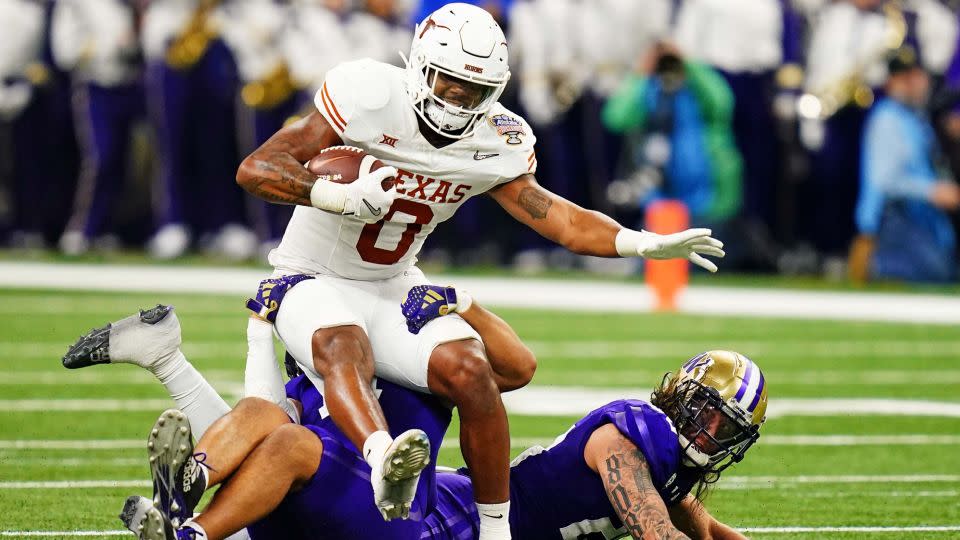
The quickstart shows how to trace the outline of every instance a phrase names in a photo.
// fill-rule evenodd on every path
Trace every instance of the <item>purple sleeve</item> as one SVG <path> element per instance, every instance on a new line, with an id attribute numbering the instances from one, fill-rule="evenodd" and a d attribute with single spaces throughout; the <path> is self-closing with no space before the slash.
<path id="1" fill-rule="evenodd" d="M 679 445 L 676 433 L 668 418 L 658 409 L 644 402 L 633 400 L 619 401 L 605 413 L 606 419 L 611 423 L 641 451 L 646 459 L 656 486 L 663 486 L 676 470 L 679 464 Z"/>

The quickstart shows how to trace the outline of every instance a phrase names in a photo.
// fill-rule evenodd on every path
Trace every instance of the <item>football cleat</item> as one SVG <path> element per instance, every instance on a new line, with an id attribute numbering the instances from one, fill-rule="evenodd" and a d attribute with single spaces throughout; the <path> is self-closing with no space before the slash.
<path id="1" fill-rule="evenodd" d="M 146 512 L 142 520 L 137 527 L 137 531 L 135 532 L 140 540 L 178 540 L 178 534 L 171 522 L 158 508 L 151 506 Z"/>
<path id="2" fill-rule="evenodd" d="M 127 498 L 120 514 L 118 517 L 126 528 L 135 534 L 139 536 L 142 529 L 140 528 L 146 518 L 147 511 L 154 507 L 149 498 L 134 495 Z"/>
<path id="3" fill-rule="evenodd" d="M 65 368 L 74 369 L 100 364 L 113 363 L 131 363 L 148 368 L 177 349 L 180 344 L 180 327 L 172 306 L 158 305 L 157 306 L 95 329 L 80 337 L 68 350 L 61 360 Z"/>
<path id="4" fill-rule="evenodd" d="M 207 483 L 203 460 L 207 457 L 203 454 L 194 455 L 191 429 L 187 416 L 177 409 L 169 409 L 160 416 L 152 429 L 147 441 L 149 462 L 153 484 L 153 505 L 169 518 L 173 526 L 177 527 L 193 516 L 193 511 L 201 499 Z"/>
<path id="5" fill-rule="evenodd" d="M 383 517 L 387 521 L 399 518 L 408 519 L 421 472 L 430 462 L 430 442 L 423 430 L 413 429 L 403 433 L 394 440 L 385 453 L 380 471 L 371 471 L 371 481 L 373 486 L 375 502 Z"/>

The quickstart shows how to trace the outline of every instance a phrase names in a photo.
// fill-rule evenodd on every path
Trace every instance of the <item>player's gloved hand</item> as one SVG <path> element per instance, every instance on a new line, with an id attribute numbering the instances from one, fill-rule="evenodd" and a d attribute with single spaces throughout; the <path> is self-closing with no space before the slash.
<path id="1" fill-rule="evenodd" d="M 711 230 L 704 228 L 686 230 L 675 234 L 662 235 L 645 231 L 636 231 L 628 229 L 621 229 L 616 238 L 616 248 L 618 253 L 624 257 L 638 256 L 651 259 L 662 259 L 685 258 L 711 272 L 717 272 L 717 266 L 712 262 L 706 259 L 702 255 L 714 256 L 720 258 L 725 256 L 722 242 L 711 237 Z"/>
<path id="2" fill-rule="evenodd" d="M 385 179 L 397 176 L 397 168 L 387 166 L 378 169 L 368 174 L 362 176 L 352 183 L 347 185 L 346 197 L 343 208 L 342 215 L 351 215 L 367 223 L 375 223 L 383 218 L 398 195 L 394 182 L 388 191 L 383 190 L 382 183 Z"/>
<path id="3" fill-rule="evenodd" d="M 407 323 L 408 330 L 414 334 L 418 334 L 422 327 L 432 320 L 445 315 L 456 312 L 462 313 L 472 306 L 472 298 L 465 291 L 459 291 L 453 287 L 445 287 L 434 285 L 421 285 L 413 287 L 409 292 L 406 299 L 400 306 Z"/>
<path id="4" fill-rule="evenodd" d="M 255 298 L 248 299 L 245 306 L 257 317 L 271 324 L 275 323 L 277 313 L 285 295 L 293 286 L 307 279 L 313 279 L 313 276 L 299 274 L 267 279 L 261 281 Z"/>

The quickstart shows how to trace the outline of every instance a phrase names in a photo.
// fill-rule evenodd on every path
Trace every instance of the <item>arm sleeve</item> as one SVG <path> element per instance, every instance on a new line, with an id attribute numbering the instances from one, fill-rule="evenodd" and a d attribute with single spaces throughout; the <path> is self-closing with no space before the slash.
<path id="1" fill-rule="evenodd" d="M 865 180 L 886 197 L 896 199 L 914 199 L 927 200 L 933 187 L 933 178 L 910 175 L 908 166 L 911 161 L 919 158 L 916 154 L 917 148 L 911 148 L 910 138 L 905 135 L 907 131 L 897 117 L 886 111 L 880 110 L 868 123 L 864 138 L 864 155 L 863 164 Z"/>
<path id="2" fill-rule="evenodd" d="M 650 468 L 651 475 L 658 486 L 662 486 L 678 463 L 679 449 L 675 431 L 663 413 L 641 402 L 634 400 L 624 400 L 605 412 L 604 419 L 613 425 L 642 452 Z"/>
<path id="3" fill-rule="evenodd" d="M 607 129 L 616 133 L 622 133 L 642 126 L 645 122 L 646 111 L 643 106 L 642 97 L 645 93 L 648 82 L 648 78 L 637 75 L 629 75 L 621 84 L 613 95 L 607 100 L 602 109 L 602 120 Z"/>
<path id="4" fill-rule="evenodd" d="M 245 373 L 245 386 L 244 393 L 246 397 L 256 397 L 274 403 L 283 409 L 293 421 L 299 423 L 299 414 L 293 406 L 287 399 L 288 391 L 283 382 L 274 350 L 273 333 L 273 326 L 269 323 L 251 316 L 248 320 L 247 336 L 248 342 L 248 352 Z"/>

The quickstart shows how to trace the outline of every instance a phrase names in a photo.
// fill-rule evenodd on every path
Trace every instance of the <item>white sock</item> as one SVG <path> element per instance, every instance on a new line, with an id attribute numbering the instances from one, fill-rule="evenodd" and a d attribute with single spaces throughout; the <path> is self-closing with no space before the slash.
<path id="1" fill-rule="evenodd" d="M 285 387 L 275 354 L 273 335 L 273 325 L 256 317 L 249 317 L 247 329 L 248 349 L 245 373 L 245 383 L 244 394 L 248 397 L 255 397 L 269 401 L 278 405 L 297 423 L 299 423 L 299 413 L 287 399 Z"/>
<path id="2" fill-rule="evenodd" d="M 389 433 L 381 430 L 377 431 L 370 435 L 364 443 L 362 451 L 365 461 L 375 470 L 379 470 L 382 466 L 383 457 L 387 449 L 394 440 Z"/>
<path id="3" fill-rule="evenodd" d="M 175 312 L 170 311 L 164 319 L 152 325 L 141 322 L 139 313 L 114 322 L 111 326 L 109 342 L 110 358 L 112 363 L 131 363 L 151 370 L 155 364 L 164 362 L 181 344 L 181 328 Z"/>
<path id="4" fill-rule="evenodd" d="M 178 407 L 189 419 L 194 436 L 199 439 L 212 423 L 229 412 L 231 408 L 208 382 L 188 361 L 181 350 L 177 349 L 174 353 L 150 366 L 150 370 L 165 387 Z"/>
<path id="5" fill-rule="evenodd" d="M 193 518 L 189 518 L 180 528 L 182 529 L 188 527 L 196 531 L 198 538 L 202 538 L 205 539 L 209 537 L 203 527 L 194 521 Z"/>
<path id="6" fill-rule="evenodd" d="M 511 535 L 509 517 L 510 501 L 487 504 L 480 503 L 476 503 L 480 520 L 479 540 L 511 540 Z"/>

